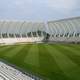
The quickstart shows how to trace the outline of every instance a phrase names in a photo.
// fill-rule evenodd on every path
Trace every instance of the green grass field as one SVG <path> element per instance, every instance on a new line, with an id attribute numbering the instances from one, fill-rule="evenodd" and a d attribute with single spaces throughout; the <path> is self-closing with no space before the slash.
<path id="1" fill-rule="evenodd" d="M 27 71 L 31 72 L 31 73 L 42 77 L 43 79 L 48 80 L 80 80 L 80 45 L 76 44 L 20 44 L 22 45 L 17 45 L 11 46 L 13 45 L 7 46 L 0 46 L 0 58 L 5 60 L 12 64 L 13 64 Z"/>

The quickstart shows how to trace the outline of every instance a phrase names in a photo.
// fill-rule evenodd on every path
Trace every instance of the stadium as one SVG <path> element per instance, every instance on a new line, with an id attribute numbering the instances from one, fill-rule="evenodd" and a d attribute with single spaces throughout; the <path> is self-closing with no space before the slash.
<path id="1" fill-rule="evenodd" d="M 63 19 L 59 20 L 43 22 L 36 22 L 18 21 L 0 21 L 0 80 L 80 80 L 80 41 L 80 17 L 75 17 L 73 18 Z"/>

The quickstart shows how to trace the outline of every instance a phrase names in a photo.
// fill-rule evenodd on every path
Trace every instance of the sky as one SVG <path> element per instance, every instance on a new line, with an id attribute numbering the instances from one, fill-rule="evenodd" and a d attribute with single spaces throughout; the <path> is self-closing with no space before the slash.
<path id="1" fill-rule="evenodd" d="M 3 20 L 23 20 L 38 21 L 45 21 L 54 20 L 66 18 L 71 17 L 75 17 L 80 16 L 80 0 L 0 0 L 0 19 Z"/>

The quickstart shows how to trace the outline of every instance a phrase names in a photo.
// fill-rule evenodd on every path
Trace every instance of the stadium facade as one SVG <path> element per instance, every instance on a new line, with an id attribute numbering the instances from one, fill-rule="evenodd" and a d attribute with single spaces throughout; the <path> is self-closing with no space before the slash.
<path id="1" fill-rule="evenodd" d="M 71 18 L 65 19 L 54 21 L 49 21 L 45 23 L 43 22 L 35 22 L 19 21 L 0 21 L 0 43 L 2 44 L 9 43 L 13 43 L 28 42 L 46 42 L 44 41 L 53 42 L 80 42 L 80 17 L 74 17 L 76 18 Z"/>

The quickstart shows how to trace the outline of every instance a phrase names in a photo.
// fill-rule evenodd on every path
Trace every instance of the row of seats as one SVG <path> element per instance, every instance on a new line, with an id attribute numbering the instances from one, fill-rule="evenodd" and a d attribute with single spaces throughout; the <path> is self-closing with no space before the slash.
<path id="1" fill-rule="evenodd" d="M 30 38 L 1 38 L 0 40 L 0 44 L 9 44 L 22 43 L 30 43 L 34 42 L 38 43 L 43 41 L 44 39 L 44 37 L 34 37 Z M 47 40 L 50 42 L 80 42 L 80 37 L 51 37 Z"/>
<path id="2" fill-rule="evenodd" d="M 10 44 L 19 43 L 32 42 L 40 42 L 45 38 L 43 37 L 32 37 L 30 38 L 2 38 L 0 39 L 0 43 L 5 44 Z"/>
<path id="3" fill-rule="evenodd" d="M 49 41 L 54 42 L 52 41 L 57 42 L 80 42 L 80 37 L 51 37 L 50 36 Z"/>
<path id="4" fill-rule="evenodd" d="M 0 80 L 11 80 L 9 78 L 4 75 L 4 74 L 0 72 Z"/>
<path id="5" fill-rule="evenodd" d="M 13 68 L 13 67 L 7 65 L 2 62 L 0 62 L 0 75 L 6 79 L 2 79 L 5 80 L 36 80 L 34 79 L 33 78 L 28 76 L 24 74 L 18 70 Z"/>
<path id="6" fill-rule="evenodd" d="M 0 44 L 9 44 L 22 43 L 31 43 L 29 42 L 33 43 L 31 42 L 37 42 L 38 43 L 43 41 L 44 37 L 34 37 L 30 38 L 1 38 L 0 40 Z M 47 40 L 52 42 L 54 41 L 55 42 L 80 42 L 80 37 L 51 37 Z"/>

